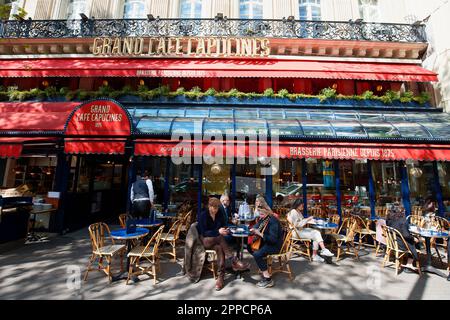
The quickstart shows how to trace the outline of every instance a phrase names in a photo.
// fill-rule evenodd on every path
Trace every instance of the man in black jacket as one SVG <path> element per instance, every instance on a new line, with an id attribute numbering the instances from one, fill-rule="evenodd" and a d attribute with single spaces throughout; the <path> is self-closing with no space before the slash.
<path id="1" fill-rule="evenodd" d="M 267 262 L 264 258 L 271 254 L 275 254 L 280 252 L 283 241 L 283 229 L 278 219 L 272 215 L 271 209 L 268 207 L 266 208 L 258 208 L 260 215 L 260 220 L 251 230 L 250 228 L 251 233 L 262 240 L 260 249 L 253 252 L 250 246 L 248 247 L 248 251 L 252 254 L 257 264 L 263 275 L 263 279 L 257 283 L 257 286 L 263 288 L 272 287 L 274 283 L 268 270 Z M 266 223 L 268 225 L 262 230 L 260 230 Z"/>

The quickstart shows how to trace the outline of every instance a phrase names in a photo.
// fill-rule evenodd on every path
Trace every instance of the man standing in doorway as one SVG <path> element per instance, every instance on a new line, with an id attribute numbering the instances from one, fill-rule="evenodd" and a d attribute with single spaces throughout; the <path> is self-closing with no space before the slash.
<path id="1" fill-rule="evenodd" d="M 133 217 L 138 218 L 147 218 L 149 217 L 154 198 L 154 193 L 152 181 L 149 179 L 147 171 L 143 174 L 138 176 L 136 181 L 132 184 L 131 191 L 132 213 Z"/>

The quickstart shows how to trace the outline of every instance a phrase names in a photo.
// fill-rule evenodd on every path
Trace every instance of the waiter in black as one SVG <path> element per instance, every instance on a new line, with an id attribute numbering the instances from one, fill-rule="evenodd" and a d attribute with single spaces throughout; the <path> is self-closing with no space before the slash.
<path id="1" fill-rule="evenodd" d="M 154 198 L 154 192 L 152 183 L 146 172 L 142 176 L 138 177 L 136 181 L 132 184 L 131 191 L 132 213 L 133 217 L 138 218 L 149 218 L 150 212 Z"/>

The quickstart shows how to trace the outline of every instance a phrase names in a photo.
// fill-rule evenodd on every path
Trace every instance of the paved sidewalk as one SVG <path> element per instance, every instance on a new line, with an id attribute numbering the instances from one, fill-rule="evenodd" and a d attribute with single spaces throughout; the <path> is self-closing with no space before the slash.
<path id="1" fill-rule="evenodd" d="M 128 285 L 123 281 L 110 284 L 103 273 L 91 271 L 87 282 L 82 281 L 91 248 L 86 228 L 76 232 L 52 238 L 49 242 L 23 245 L 18 248 L 0 253 L 0 299 L 147 299 L 244 299 L 323 299 L 330 300 L 353 299 L 450 299 L 450 282 L 433 274 L 424 274 L 421 278 L 416 274 L 408 274 L 403 272 L 396 277 L 394 267 L 381 268 L 382 257 L 375 258 L 372 251 L 362 251 L 359 262 L 350 256 L 336 264 L 312 263 L 301 257 L 292 258 L 291 265 L 296 278 L 291 282 L 285 274 L 274 275 L 275 287 L 260 290 L 255 285 L 259 278 L 256 271 L 256 267 L 249 254 L 244 259 L 252 264 L 252 270 L 244 275 L 244 280 L 236 280 L 232 274 L 227 274 L 224 289 L 218 292 L 214 290 L 214 281 L 211 273 L 205 273 L 200 282 L 193 284 L 185 277 L 176 275 L 181 269 L 181 261 L 174 263 L 164 259 L 161 263 L 161 272 L 156 285 L 146 276 L 141 276 L 142 281 Z M 178 253 L 183 256 L 182 250 Z"/>

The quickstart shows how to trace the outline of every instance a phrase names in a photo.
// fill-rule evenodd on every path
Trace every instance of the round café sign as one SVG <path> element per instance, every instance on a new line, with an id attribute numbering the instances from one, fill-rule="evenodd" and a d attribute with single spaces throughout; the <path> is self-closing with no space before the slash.
<path id="1" fill-rule="evenodd" d="M 130 120 L 125 109 L 113 101 L 109 100 L 96 100 L 84 104 L 77 108 L 70 117 L 66 126 L 65 135 L 88 136 L 127 136 L 131 134 L 131 129 Z"/>

